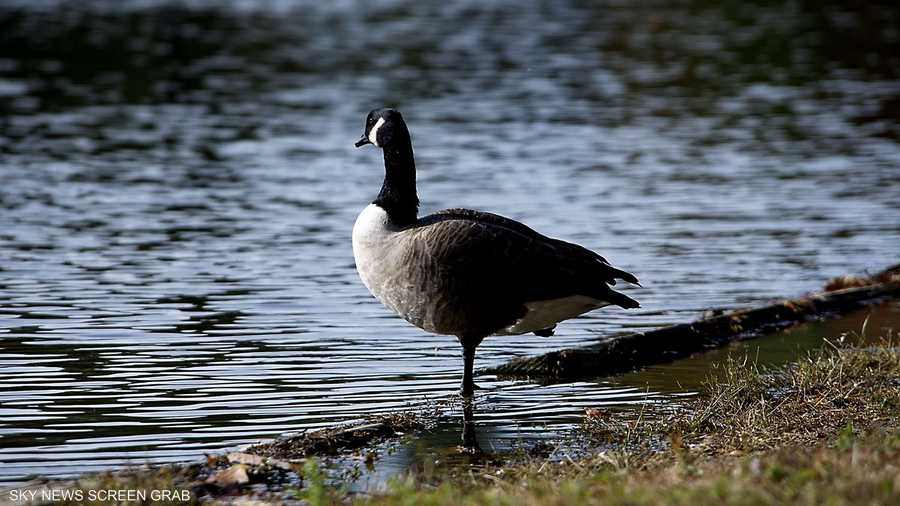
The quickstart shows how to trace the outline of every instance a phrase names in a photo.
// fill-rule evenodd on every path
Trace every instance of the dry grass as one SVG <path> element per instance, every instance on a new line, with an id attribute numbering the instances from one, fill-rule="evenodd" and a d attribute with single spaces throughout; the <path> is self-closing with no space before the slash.
<path id="1" fill-rule="evenodd" d="M 758 451 L 788 446 L 810 446 L 829 438 L 848 426 L 868 429 L 896 425 L 896 417 L 900 412 L 900 351 L 886 340 L 882 345 L 863 348 L 830 347 L 786 367 L 767 371 L 746 362 L 732 360 L 718 367 L 721 372 L 708 381 L 702 394 L 675 412 L 650 414 L 649 420 L 632 421 L 614 418 L 592 417 L 585 419 L 585 429 L 594 439 L 626 442 L 631 450 L 657 449 L 661 446 L 689 447 L 694 451 L 708 451 L 713 453 Z"/>
<path id="2" fill-rule="evenodd" d="M 722 456 L 693 462 L 690 458 L 656 459 L 623 465 L 619 458 L 603 455 L 589 461 L 541 466 L 529 465 L 504 475 L 483 475 L 467 482 L 447 482 L 433 489 L 420 488 L 413 479 L 397 484 L 388 494 L 356 500 L 368 504 L 451 505 L 482 504 L 513 505 L 624 505 L 663 504 L 696 506 L 727 504 L 899 504 L 900 497 L 900 438 L 882 435 L 869 440 L 855 441 L 848 447 L 818 447 L 806 450 L 788 449 L 747 457 Z"/>

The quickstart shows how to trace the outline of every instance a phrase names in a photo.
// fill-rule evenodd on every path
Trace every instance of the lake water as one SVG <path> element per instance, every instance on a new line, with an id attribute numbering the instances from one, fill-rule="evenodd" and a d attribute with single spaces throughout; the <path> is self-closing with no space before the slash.
<path id="1" fill-rule="evenodd" d="M 180 461 L 291 431 L 330 425 L 443 399 L 457 390 L 462 362 L 455 338 L 427 335 L 389 313 L 365 291 L 354 269 L 349 233 L 357 213 L 377 194 L 382 174 L 380 152 L 353 148 L 370 108 L 389 104 L 403 111 L 413 135 L 423 212 L 466 205 L 522 220 L 543 233 L 583 244 L 637 275 L 645 286 L 626 290 L 644 306 L 638 310 L 604 309 L 563 324 L 555 337 L 492 337 L 479 348 L 477 366 L 492 365 L 635 329 L 688 321 L 709 308 L 744 306 L 819 288 L 831 276 L 879 269 L 896 262 L 900 244 L 900 9 L 887 3 L 849 12 L 835 5 L 675 2 L 639 7 L 624 3 L 557 1 L 187 2 L 179 6 L 151 1 L 6 2 L 0 8 L 0 483 L 16 483 L 32 473 L 60 476 L 134 463 Z M 636 406 L 672 391 L 664 373 L 629 384 L 610 379 L 549 386 L 480 377 L 482 431 L 501 441 L 555 436 L 589 406 Z"/>

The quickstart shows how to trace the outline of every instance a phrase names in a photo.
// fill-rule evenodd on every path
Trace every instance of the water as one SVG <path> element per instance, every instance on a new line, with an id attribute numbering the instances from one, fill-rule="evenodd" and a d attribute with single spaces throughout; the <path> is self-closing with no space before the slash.
<path id="1" fill-rule="evenodd" d="M 737 307 L 815 289 L 831 276 L 888 266 L 900 250 L 900 146 L 898 9 L 888 4 L 845 13 L 838 5 L 681 3 L 648 7 L 587 2 L 396 2 L 195 2 L 175 7 L 157 2 L 6 2 L 0 6 L 0 406 L 0 482 L 18 482 L 31 473 L 59 476 L 133 463 L 179 461 L 290 431 L 329 425 L 442 399 L 457 389 L 462 360 L 454 338 L 427 335 L 389 314 L 369 295 L 355 274 L 349 236 L 353 221 L 380 186 L 381 160 L 375 149 L 353 149 L 368 109 L 388 103 L 405 112 L 416 148 L 423 212 L 465 205 L 524 220 L 540 231 L 586 245 L 639 276 L 646 288 L 627 290 L 644 305 L 639 311 L 604 309 L 560 326 L 556 337 L 493 337 L 480 346 L 477 365 L 491 365 L 634 329 L 688 321 L 709 307 Z M 545 386 L 480 377 L 485 392 L 478 423 L 498 441 L 549 437 L 574 424 L 585 406 L 629 406 L 656 401 L 665 388 L 616 385 L 604 380 Z"/>

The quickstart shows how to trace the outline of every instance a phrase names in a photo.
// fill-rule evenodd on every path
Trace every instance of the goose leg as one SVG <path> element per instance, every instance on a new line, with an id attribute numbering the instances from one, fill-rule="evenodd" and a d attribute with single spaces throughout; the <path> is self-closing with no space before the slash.
<path id="1" fill-rule="evenodd" d="M 474 380 L 474 360 L 477 344 L 463 341 L 464 370 L 461 388 L 461 393 L 463 397 L 471 398 L 474 394 L 475 387 Z"/>
<path id="2" fill-rule="evenodd" d="M 474 411 L 474 400 L 471 398 L 465 398 L 463 401 L 464 417 L 463 415 L 462 449 L 465 453 L 474 454 L 478 454 L 482 452 L 477 441 L 475 426 Z"/>

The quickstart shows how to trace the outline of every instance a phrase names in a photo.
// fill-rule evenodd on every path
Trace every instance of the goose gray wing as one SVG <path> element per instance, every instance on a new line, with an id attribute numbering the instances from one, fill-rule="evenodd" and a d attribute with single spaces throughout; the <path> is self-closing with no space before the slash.
<path id="1" fill-rule="evenodd" d="M 453 309 L 439 313 L 466 315 L 465 325 L 443 321 L 439 326 L 446 328 L 465 327 L 475 334 L 488 335 L 512 324 L 527 313 L 526 303 L 559 299 L 579 295 L 626 308 L 640 307 L 636 300 L 609 288 L 608 281 L 616 270 L 588 250 L 565 242 L 548 238 L 517 222 L 495 215 L 465 210 L 451 210 L 428 216 L 404 231 L 408 239 L 406 251 L 408 264 L 417 270 L 413 277 L 436 306 Z"/>
<path id="2" fill-rule="evenodd" d="M 570 256 L 574 259 L 579 258 L 590 264 L 598 260 L 602 265 L 598 268 L 605 272 L 604 281 L 611 285 L 615 285 L 618 278 L 630 283 L 640 285 L 638 279 L 631 273 L 614 267 L 602 256 L 582 246 L 557 239 L 545 236 L 520 222 L 492 213 L 461 208 L 454 208 L 439 211 L 422 219 L 436 221 L 451 219 L 470 220 L 505 228 L 519 233 L 526 236 L 552 245 L 562 253 Z"/>

